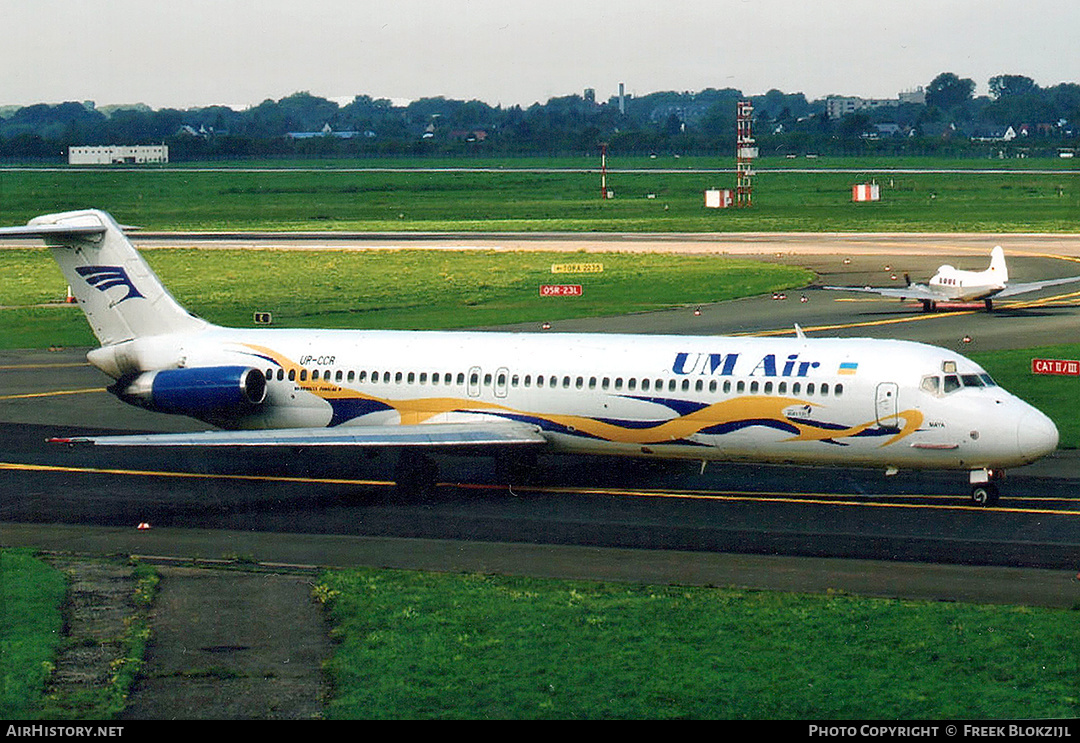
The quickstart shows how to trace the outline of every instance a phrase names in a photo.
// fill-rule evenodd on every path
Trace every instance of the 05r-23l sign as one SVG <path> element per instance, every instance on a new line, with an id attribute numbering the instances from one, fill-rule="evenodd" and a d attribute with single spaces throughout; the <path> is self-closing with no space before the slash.
<path id="1" fill-rule="evenodd" d="M 583 296 L 583 285 L 541 285 L 539 288 L 540 297 Z"/>

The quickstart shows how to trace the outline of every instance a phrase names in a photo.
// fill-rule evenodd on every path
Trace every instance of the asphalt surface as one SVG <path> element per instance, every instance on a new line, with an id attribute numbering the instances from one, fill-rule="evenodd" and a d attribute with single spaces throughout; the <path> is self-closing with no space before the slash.
<path id="1" fill-rule="evenodd" d="M 0 493 L 0 543 L 70 543 L 73 526 L 89 550 L 128 550 L 135 523 L 150 523 L 153 530 L 134 534 L 140 552 L 178 558 L 244 554 L 236 535 L 266 535 L 257 550 L 259 561 L 310 564 L 363 561 L 367 564 L 400 565 L 402 554 L 425 555 L 413 565 L 430 569 L 467 569 L 477 561 L 499 571 L 605 578 L 611 555 L 618 554 L 618 579 L 785 588 L 784 575 L 802 574 L 797 584 L 891 595 L 905 595 L 904 585 L 924 584 L 911 595 L 965 600 L 976 581 L 964 571 L 1003 570 L 978 600 L 1071 605 L 1080 599 L 1080 501 L 1077 496 L 1078 460 L 1069 451 L 1009 473 L 1000 509 L 969 508 L 963 474 L 903 473 L 890 479 L 871 471 L 712 465 L 702 474 L 695 465 L 638 466 L 619 460 L 546 457 L 531 481 L 506 488 L 489 457 L 443 456 L 436 497 L 422 502 L 401 501 L 391 488 L 392 461 L 387 457 L 262 453 L 234 456 L 80 450 L 43 443 L 49 437 L 82 431 L 200 430 L 201 424 L 129 408 L 102 391 L 106 378 L 83 362 L 83 349 L 0 353 Z M 807 288 L 781 299 L 764 298 L 620 318 L 560 322 L 548 332 L 788 333 L 797 322 L 808 334 L 906 337 L 966 351 L 1080 341 L 1077 296 L 1063 290 L 1005 304 L 993 313 L 965 308 L 926 316 L 915 305 Z M 885 256 L 874 239 L 818 237 L 806 240 L 748 237 L 740 246 L 770 260 L 797 262 L 817 270 L 823 283 L 886 285 L 907 273 L 922 281 L 942 262 L 981 269 L 996 239 L 979 236 L 949 252 L 931 239 L 881 238 L 897 254 Z M 1080 264 L 1051 255 L 1075 256 L 1077 240 L 1024 238 L 1032 242 L 1009 258 L 1016 281 L 1079 274 Z M 915 577 L 871 590 L 867 575 Z M 641 249 L 642 242 L 602 242 L 608 248 Z M 686 249 L 716 249 L 715 240 L 697 240 Z M 1024 575 L 1010 594 L 1008 573 Z M 555 240 L 544 243 L 550 250 L 573 245 Z M 750 558 L 763 561 L 757 570 L 743 569 Z M 195 554 L 190 537 L 205 539 Z M 350 545 L 335 552 L 327 544 Z"/>

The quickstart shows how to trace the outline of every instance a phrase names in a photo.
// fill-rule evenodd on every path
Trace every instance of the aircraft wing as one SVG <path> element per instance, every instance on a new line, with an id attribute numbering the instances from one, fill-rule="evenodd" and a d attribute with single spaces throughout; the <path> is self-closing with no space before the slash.
<path id="1" fill-rule="evenodd" d="M 825 286 L 824 289 L 843 291 L 873 293 L 889 297 L 894 297 L 902 299 L 913 299 L 939 301 L 943 299 L 942 295 L 931 290 L 926 285 L 918 284 L 911 284 L 903 287 L 875 287 L 865 286 L 861 287 L 849 286 Z"/>
<path id="2" fill-rule="evenodd" d="M 512 421 L 469 423 L 442 423 L 411 425 L 345 426 L 330 428 L 263 429 L 255 430 L 219 430 L 189 433 L 135 434 L 59 438 L 49 439 L 53 443 L 88 444 L 106 446 L 283 447 L 341 446 L 370 447 L 428 447 L 538 445 L 547 442 L 536 426 Z"/>
<path id="3" fill-rule="evenodd" d="M 1016 284 L 1010 283 L 1000 292 L 996 294 L 995 298 L 999 298 L 1037 291 L 1044 288 L 1076 282 L 1080 282 L 1080 276 L 1066 278 Z"/>

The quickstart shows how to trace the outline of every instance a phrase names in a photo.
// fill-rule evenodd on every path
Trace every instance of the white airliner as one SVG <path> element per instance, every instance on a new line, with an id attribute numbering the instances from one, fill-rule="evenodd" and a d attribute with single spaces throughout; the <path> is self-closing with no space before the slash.
<path id="1" fill-rule="evenodd" d="M 1052 286 L 1080 282 L 1080 276 L 1025 283 L 1010 283 L 1004 253 L 1001 247 L 997 246 L 991 252 L 990 266 L 984 271 L 972 271 L 957 269 L 950 265 L 941 265 L 927 284 L 909 283 L 903 287 L 881 287 L 827 286 L 823 288 L 833 290 L 875 293 L 884 296 L 920 300 L 925 311 L 935 310 L 938 302 L 961 302 L 982 300 L 987 310 L 991 310 L 993 299 L 1033 292 Z"/>
<path id="2" fill-rule="evenodd" d="M 483 452 L 531 452 L 543 447 L 569 452 L 651 458 L 879 467 L 891 474 L 902 468 L 968 470 L 972 499 L 980 505 L 995 503 L 1003 468 L 1025 465 L 1056 449 L 1059 433 L 1050 418 L 995 384 L 981 367 L 951 350 L 900 340 L 806 338 L 799 329 L 793 338 L 649 336 L 645 335 L 223 328 L 190 314 L 169 294 L 108 213 L 87 210 L 36 217 L 25 226 L 0 229 L 0 237 L 41 237 L 48 243 L 101 345 L 87 354 L 89 362 L 116 380 L 109 388 L 119 399 L 151 410 L 189 416 L 224 429 L 193 433 L 103 436 L 69 440 L 101 445 L 390 447 L 400 449 L 399 484 L 419 486 L 434 484 L 429 448 L 480 447 Z"/>

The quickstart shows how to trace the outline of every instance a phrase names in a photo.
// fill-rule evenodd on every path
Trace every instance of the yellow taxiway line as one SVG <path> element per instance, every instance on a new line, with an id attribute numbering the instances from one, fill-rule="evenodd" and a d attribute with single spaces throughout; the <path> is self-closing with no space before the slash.
<path id="1" fill-rule="evenodd" d="M 923 504 L 885 500 L 870 501 L 864 498 L 901 498 L 943 499 L 947 496 L 907 494 L 900 496 L 862 496 L 854 501 L 851 495 L 814 493 L 796 494 L 773 492 L 737 492 L 641 490 L 634 489 L 512 486 L 514 494 L 580 495 L 722 501 L 727 502 L 755 502 L 878 508 L 892 508 L 976 511 L 984 513 L 1015 513 L 1070 516 L 1080 517 L 1080 510 L 1002 506 L 990 508 L 959 503 L 942 504 L 938 503 Z M 393 481 L 356 479 L 223 474 L 42 465 L 0 462 L 0 470 L 13 471 L 179 478 L 234 481 L 361 486 L 393 486 Z M 438 483 L 442 486 L 473 490 L 504 490 L 506 485 L 450 483 Z M 1017 500 L 1034 500 L 1021 496 L 1012 496 Z M 1067 499 L 1041 499 L 1037 500 L 1068 500 Z"/>
<path id="2" fill-rule="evenodd" d="M 72 395 L 92 393 L 102 393 L 107 391 L 106 388 L 100 387 L 90 388 L 68 390 L 59 390 L 35 393 L 25 393 L 0 396 L 0 401 L 49 397 L 55 396 Z"/>

